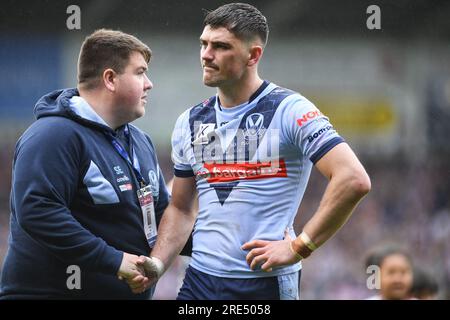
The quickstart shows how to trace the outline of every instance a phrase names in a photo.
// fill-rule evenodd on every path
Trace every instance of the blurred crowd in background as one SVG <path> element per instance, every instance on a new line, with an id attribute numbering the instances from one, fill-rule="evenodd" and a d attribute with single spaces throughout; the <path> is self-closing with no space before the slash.
<path id="1" fill-rule="evenodd" d="M 362 202 L 348 222 L 334 237 L 304 262 L 301 283 L 301 299 L 364 299 L 375 294 L 376 290 L 369 290 L 366 285 L 369 275 L 366 271 L 365 261 L 371 249 L 382 244 L 396 244 L 405 249 L 411 256 L 414 264 L 425 271 L 435 279 L 439 287 L 439 293 L 436 298 L 450 300 L 450 159 L 430 159 L 425 163 L 413 165 L 404 160 L 382 162 L 361 158 L 372 180 L 372 191 Z M 0 263 L 2 261 L 7 249 L 9 214 L 8 204 L 11 173 L 10 165 L 13 154 L 13 143 L 1 145 L 1 162 L 0 179 L 4 182 L 0 186 Z M 314 170 L 296 221 L 296 229 L 298 233 L 319 203 L 322 192 L 326 185 L 326 179 Z M 186 257 L 180 257 L 158 283 L 155 299 L 174 299 L 183 278 L 184 271 L 190 259 Z M 171 160 L 168 150 L 160 150 L 159 155 L 166 181 L 170 180 L 172 176 Z"/>
<path id="2" fill-rule="evenodd" d="M 411 255 L 413 264 L 421 269 L 438 284 L 437 299 L 450 299 L 450 45 L 450 2 L 445 0 L 351 1 L 265 1 L 248 1 L 255 5 L 267 16 L 271 30 L 268 45 L 261 64 L 261 75 L 266 79 L 299 92 L 312 100 L 330 119 L 340 134 L 352 145 L 371 177 L 373 189 L 357 208 L 347 224 L 331 239 L 303 263 L 300 295 L 302 299 L 365 299 L 377 294 L 377 290 L 368 290 L 366 263 L 368 255 L 375 246 L 394 244 L 402 247 Z M 0 69 L 3 75 L 0 79 L 0 266 L 6 253 L 9 227 L 9 198 L 14 145 L 27 126 L 33 121 L 33 106 L 39 97 L 54 89 L 76 85 L 76 60 L 83 37 L 100 27 L 112 28 L 135 34 L 151 47 L 153 55 L 148 74 L 154 85 L 149 97 L 146 116 L 135 123 L 150 134 L 157 147 L 159 160 L 167 182 L 172 178 L 170 135 L 177 116 L 187 108 L 214 94 L 215 90 L 201 84 L 198 41 L 203 17 L 202 9 L 213 9 L 223 2 L 213 0 L 189 1 L 121 1 L 77 1 L 82 17 L 80 30 L 68 30 L 66 25 L 68 1 L 5 1 L 0 6 Z M 318 206 L 327 181 L 314 169 L 295 223 L 297 234 Z M 175 299 L 189 258 L 179 258 L 159 282 L 155 299 Z M 381 11 L 381 30 L 367 30 L 367 6 L 377 4 Z"/>
<path id="3" fill-rule="evenodd" d="M 431 159 L 426 163 L 411 165 L 405 160 L 380 162 L 375 159 L 366 159 L 362 159 L 372 180 L 372 190 L 355 211 L 347 224 L 329 241 L 304 262 L 301 281 L 301 299 L 365 299 L 376 294 L 378 290 L 370 290 L 367 286 L 367 280 L 370 275 L 366 268 L 366 259 L 375 247 L 395 245 L 409 253 L 415 266 L 424 272 L 438 283 L 438 293 L 434 297 L 438 299 L 450 299 L 450 159 Z M 327 180 L 314 169 L 296 221 L 296 231 L 300 232 L 304 224 L 317 207 Z M 174 284 L 181 285 L 182 275 L 189 259 L 182 256 L 161 280 L 157 287 L 156 298 L 165 299 L 174 299 L 178 288 Z M 171 167 L 165 170 L 167 176 L 171 176 Z"/>

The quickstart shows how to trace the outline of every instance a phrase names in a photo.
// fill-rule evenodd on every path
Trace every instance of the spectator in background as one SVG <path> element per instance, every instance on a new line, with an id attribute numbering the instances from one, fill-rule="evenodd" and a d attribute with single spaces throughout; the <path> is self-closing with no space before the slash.
<path id="1" fill-rule="evenodd" d="M 366 268 L 370 266 L 378 266 L 380 271 L 380 293 L 367 299 L 369 300 L 400 300 L 411 299 L 411 295 L 410 291 L 412 287 L 413 279 L 413 265 L 410 256 L 403 250 L 394 246 L 387 246 L 376 250 L 367 257 L 366 264 Z"/>
<path id="2" fill-rule="evenodd" d="M 433 300 L 437 299 L 439 291 L 438 283 L 434 277 L 428 272 L 418 267 L 415 267 L 414 270 L 413 282 L 411 290 L 411 296 L 418 299 L 423 300 Z"/>

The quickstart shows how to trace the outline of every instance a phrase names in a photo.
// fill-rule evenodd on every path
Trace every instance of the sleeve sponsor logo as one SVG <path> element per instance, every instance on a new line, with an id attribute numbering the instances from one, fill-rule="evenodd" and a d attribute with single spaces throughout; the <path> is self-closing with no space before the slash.
<path id="1" fill-rule="evenodd" d="M 299 126 L 301 126 L 309 121 L 322 115 L 322 113 L 318 110 L 314 110 L 316 111 L 311 111 L 306 113 L 302 115 L 302 117 L 296 120 Z"/>
<path id="2" fill-rule="evenodd" d="M 307 137 L 309 143 L 311 143 L 313 141 L 325 132 L 326 132 L 333 128 L 333 126 L 329 125 L 325 127 L 324 127 L 312 134 Z"/>

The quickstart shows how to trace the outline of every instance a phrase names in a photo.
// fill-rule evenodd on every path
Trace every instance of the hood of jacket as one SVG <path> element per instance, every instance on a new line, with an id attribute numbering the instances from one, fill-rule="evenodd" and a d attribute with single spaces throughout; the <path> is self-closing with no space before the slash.
<path id="1" fill-rule="evenodd" d="M 98 114 L 84 101 L 79 96 L 79 91 L 75 88 L 70 88 L 68 89 L 62 89 L 56 90 L 45 95 L 39 99 L 34 108 L 34 114 L 37 120 L 38 119 L 51 116 L 58 116 L 68 118 L 81 124 L 101 130 L 105 130 L 110 132 L 114 132 Z M 76 102 L 73 100 L 79 100 Z"/>

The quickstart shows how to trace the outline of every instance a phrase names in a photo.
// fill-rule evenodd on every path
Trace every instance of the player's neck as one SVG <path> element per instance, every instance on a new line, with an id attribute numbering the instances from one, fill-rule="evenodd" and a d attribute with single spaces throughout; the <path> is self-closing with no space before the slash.
<path id="1" fill-rule="evenodd" d="M 243 79 L 228 86 L 226 85 L 222 86 L 218 88 L 218 93 L 220 101 L 222 107 L 227 108 L 231 108 L 246 102 L 249 101 L 250 97 L 255 93 L 262 84 L 264 82 L 257 74 L 249 79 Z"/>

